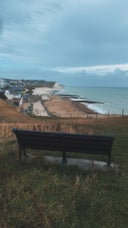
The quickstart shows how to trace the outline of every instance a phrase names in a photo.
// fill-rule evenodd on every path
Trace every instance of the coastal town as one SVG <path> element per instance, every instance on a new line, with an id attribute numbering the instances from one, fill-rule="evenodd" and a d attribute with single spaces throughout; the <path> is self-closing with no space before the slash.
<path id="1" fill-rule="evenodd" d="M 51 95 L 55 94 L 55 93 L 63 88 L 63 86 L 56 82 L 51 81 L 39 80 L 22 80 L 10 79 L 0 78 L 0 97 L 4 99 L 9 101 L 12 105 L 16 106 L 19 110 L 25 114 L 30 114 L 38 116 L 49 116 L 48 110 L 45 106 L 45 101 L 49 99 Z"/>

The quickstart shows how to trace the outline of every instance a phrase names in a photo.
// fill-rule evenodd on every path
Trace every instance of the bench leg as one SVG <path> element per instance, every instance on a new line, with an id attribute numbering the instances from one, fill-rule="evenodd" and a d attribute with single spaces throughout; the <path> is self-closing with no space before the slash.
<path id="1" fill-rule="evenodd" d="M 19 158 L 21 161 L 22 157 L 22 149 L 23 148 L 19 147 Z"/>
<path id="2" fill-rule="evenodd" d="M 108 161 L 107 165 L 110 166 L 111 160 L 111 154 L 109 154 L 108 157 Z"/>
<path id="3" fill-rule="evenodd" d="M 63 152 L 63 163 L 67 163 L 66 152 Z"/>
<path id="4" fill-rule="evenodd" d="M 26 157 L 27 155 L 25 151 L 25 148 L 19 147 L 19 158 L 21 161 L 22 157 Z"/>

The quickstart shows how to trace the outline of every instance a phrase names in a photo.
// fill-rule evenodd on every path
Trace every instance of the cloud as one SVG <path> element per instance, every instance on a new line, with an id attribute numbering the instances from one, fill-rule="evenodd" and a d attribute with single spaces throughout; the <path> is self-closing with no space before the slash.
<path id="1" fill-rule="evenodd" d="M 55 11 L 59 9 L 59 4 L 46 4 L 46 1 L 43 1 L 37 0 L 36 3 L 32 1 L 28 1 L 12 0 L 11 2 L 7 0 L 5 0 L 4 7 L 3 15 L 4 27 L 4 33 L 2 39 L 2 43 L 1 45 L 4 53 L 4 47 L 6 52 L 8 48 L 8 54 L 12 54 L 12 58 L 16 59 L 17 57 L 23 61 L 24 57 L 28 62 L 32 61 L 39 61 L 40 57 L 43 52 L 43 48 L 48 45 L 48 41 L 45 38 L 50 29 L 50 26 L 52 26 L 52 17 L 55 16 Z M 9 51 L 13 49 L 13 52 Z"/>
<path id="2" fill-rule="evenodd" d="M 1 36 L 2 28 L 2 16 L 0 12 L 0 34 Z M 2 5 L 3 5 L 1 1 L 0 4 L 0 10 L 1 12 L 3 8 Z"/>
<path id="3" fill-rule="evenodd" d="M 57 72 L 63 73 L 67 73 L 70 74 L 68 73 L 74 74 L 72 73 L 86 72 L 92 74 L 94 74 L 103 75 L 111 72 L 112 73 L 117 69 L 119 69 L 123 71 L 124 71 L 128 70 L 128 64 L 116 64 L 114 65 L 103 65 L 91 66 L 83 67 L 85 66 L 81 67 L 70 67 L 68 68 L 60 67 L 53 69 Z"/>
<path id="4" fill-rule="evenodd" d="M 33 69 L 36 69 L 37 74 L 42 75 L 38 72 L 45 71 L 47 68 L 52 74 L 55 78 L 55 72 L 64 71 L 66 72 L 64 73 L 84 71 L 102 73 L 123 66 L 127 67 L 128 53 L 128 23 L 128 14 L 127 12 L 128 4 L 127 0 L 112 1 L 110 0 L 50 0 L 26 0 L 4 0 L 0 17 L 0 26 L 1 30 L 0 39 L 0 48 L 1 72 L 13 72 L 19 76 L 23 72 L 22 68 L 31 74 Z"/>

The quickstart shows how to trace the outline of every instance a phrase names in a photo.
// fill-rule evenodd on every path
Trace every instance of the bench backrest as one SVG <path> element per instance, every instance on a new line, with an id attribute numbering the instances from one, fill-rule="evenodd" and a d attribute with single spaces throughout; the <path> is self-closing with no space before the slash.
<path id="1" fill-rule="evenodd" d="M 82 153 L 87 153 L 100 154 L 107 154 L 111 153 L 112 146 L 113 144 L 114 136 L 110 135 L 100 135 L 82 134 L 65 134 L 63 140 L 64 145 L 66 145 L 66 148 L 64 148 L 64 151 L 67 151 L 67 147 L 70 152 L 78 152 L 78 151 Z"/>
<path id="2" fill-rule="evenodd" d="M 56 151 L 61 149 L 62 140 L 61 133 L 60 134 L 55 132 L 47 132 L 33 131 L 27 130 L 13 129 L 13 131 L 16 135 L 19 146 L 23 147 L 21 148 L 38 149 L 52 150 L 56 150 Z"/>

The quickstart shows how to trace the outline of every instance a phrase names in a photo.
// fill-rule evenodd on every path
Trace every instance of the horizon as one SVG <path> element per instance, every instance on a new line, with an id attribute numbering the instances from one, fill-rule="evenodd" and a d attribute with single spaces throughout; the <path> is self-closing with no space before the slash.
<path id="1" fill-rule="evenodd" d="M 66 87 L 73 87 L 80 88 L 78 87 L 85 88 L 99 88 L 97 87 L 102 88 L 122 88 L 127 89 L 128 87 L 128 85 L 124 84 L 126 85 L 116 85 L 110 84 L 112 85 L 108 84 L 110 85 L 103 85 L 101 84 L 100 86 L 100 83 L 94 85 L 93 83 L 89 84 L 81 83 L 83 84 L 78 84 L 77 82 L 73 83 L 68 81 L 63 83 L 57 81 L 52 78 L 52 80 L 48 80 L 44 78 L 43 77 L 39 79 L 37 78 L 30 78 L 26 79 L 21 77 L 20 78 L 16 78 L 12 76 L 8 77 L 5 76 L 5 77 L 0 76 L 0 81 L 1 79 L 6 80 L 6 79 L 9 80 L 33 80 L 33 81 L 35 80 L 44 81 L 42 80 L 46 81 L 50 81 L 53 82 L 58 83 L 63 86 Z"/>

